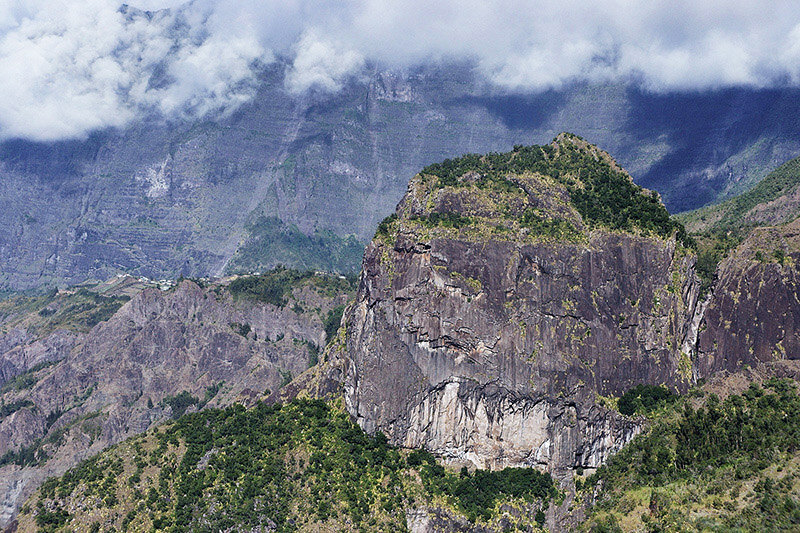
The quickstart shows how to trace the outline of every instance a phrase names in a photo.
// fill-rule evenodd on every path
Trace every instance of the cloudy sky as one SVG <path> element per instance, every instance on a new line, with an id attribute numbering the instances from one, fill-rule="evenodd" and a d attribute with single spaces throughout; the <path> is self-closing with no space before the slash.
<path id="1" fill-rule="evenodd" d="M 795 0 L 588 1 L 584 0 L 338 0 L 128 0 L 128 8 L 112 0 L 0 0 L 0 140 L 19 137 L 42 141 L 79 138 L 99 128 L 124 126 L 143 114 L 155 112 L 165 116 L 200 116 L 231 111 L 255 95 L 258 71 L 281 58 L 289 62 L 285 85 L 288 92 L 336 91 L 368 63 L 400 68 L 432 61 L 471 60 L 484 78 L 499 90 L 533 93 L 578 79 L 595 81 L 624 80 L 652 91 L 692 91 L 728 86 L 800 85 L 800 8 Z"/>

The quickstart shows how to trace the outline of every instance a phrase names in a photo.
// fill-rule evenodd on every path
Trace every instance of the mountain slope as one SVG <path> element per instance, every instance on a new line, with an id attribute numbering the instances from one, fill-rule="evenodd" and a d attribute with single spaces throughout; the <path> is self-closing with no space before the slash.
<path id="1" fill-rule="evenodd" d="M 107 530 L 115 527 L 124 530 L 291 531 L 418 531 L 429 526 L 446 531 L 502 531 L 512 527 L 524 531 L 541 531 L 547 508 L 558 492 L 550 476 L 531 469 L 511 469 L 499 472 L 445 472 L 426 452 L 398 450 L 387 445 L 383 436 L 369 437 L 360 430 L 341 409 L 318 401 L 295 401 L 285 405 L 267 406 L 262 403 L 247 411 L 239 406 L 187 415 L 175 423 L 130 440 L 86 462 L 62 478 L 48 480 L 21 515 L 18 531 Z"/>
<path id="2" fill-rule="evenodd" d="M 257 97 L 231 116 L 193 123 L 146 121 L 122 131 L 96 132 L 86 140 L 43 144 L 15 140 L 0 145 L 0 285 L 18 288 L 106 279 L 121 271 L 156 278 L 218 274 L 239 269 L 263 270 L 281 263 L 306 268 L 358 270 L 358 253 L 349 253 L 324 263 L 328 250 L 351 249 L 355 241 L 364 246 L 379 221 L 390 213 L 404 192 L 408 177 L 427 164 L 464 153 L 507 149 L 521 142 L 546 142 L 561 130 L 572 130 L 610 149 L 643 186 L 659 191 L 672 212 L 692 208 L 735 194 L 799 150 L 800 127 L 790 118 L 799 114 L 797 90 L 729 90 L 697 94 L 653 94 L 621 85 L 573 85 L 536 95 L 491 94 L 469 65 L 450 65 L 403 72 L 375 71 L 333 95 L 312 94 L 297 98 L 284 90 L 282 65 L 264 72 Z M 300 233 L 309 236 L 305 253 L 281 245 L 282 235 Z M 260 222 L 264 217 L 277 223 L 266 232 Z"/>
<path id="3" fill-rule="evenodd" d="M 800 367 L 794 361 L 769 365 L 717 378 L 672 406 L 664 408 L 652 417 L 652 427 L 592 476 L 580 476 L 577 482 L 585 499 L 595 501 L 590 517 L 582 529 L 588 531 L 796 531 L 800 523 L 800 486 L 797 481 L 800 470 L 800 438 L 797 433 L 799 397 L 797 390 Z M 776 374 L 790 377 L 777 380 Z"/>
<path id="4" fill-rule="evenodd" d="M 37 343 L 54 344 L 46 329 L 34 329 L 35 322 L 43 319 L 40 309 L 57 309 L 57 302 L 35 300 L 28 312 L 35 318 L 18 322 L 7 336 L 26 339 L 1 357 L 20 372 L 0 389 L 0 485 L 3 525 L 11 520 L 24 499 L 47 477 L 61 474 L 82 459 L 184 412 L 208 406 L 224 406 L 236 402 L 248 403 L 275 392 L 315 362 L 353 290 L 347 281 L 334 276 L 278 270 L 269 273 L 202 285 L 186 280 L 167 292 L 151 286 L 139 287 L 134 296 L 107 320 L 77 334 L 46 352 L 46 357 L 30 357 Z M 36 340 L 37 333 L 49 336 Z M 59 312 L 43 318 L 59 317 Z"/>
<path id="5" fill-rule="evenodd" d="M 794 159 L 778 168 L 750 190 L 726 202 L 680 216 L 700 244 L 699 266 L 706 270 L 709 291 L 698 313 L 695 365 L 697 375 L 710 378 L 707 384 L 672 406 L 661 409 L 652 419 L 651 427 L 592 476 L 580 476 L 576 482 L 584 501 L 593 505 L 585 530 L 601 531 L 677 530 L 686 531 L 796 531 L 800 522 L 800 490 L 796 482 L 800 460 L 796 415 L 798 405 L 800 297 L 797 268 L 800 251 L 797 192 L 800 181 L 800 160 Z"/>
<path id="6" fill-rule="evenodd" d="M 800 183 L 800 157 L 785 163 L 770 173 L 749 190 L 725 202 L 677 216 L 686 226 L 689 231 L 697 233 L 719 233 L 732 232 L 739 233 L 759 225 L 776 225 L 792 221 L 800 212 L 800 192 L 797 187 Z"/>
<path id="7" fill-rule="evenodd" d="M 800 357 L 800 275 L 797 268 L 800 257 L 800 219 L 785 225 L 754 228 L 742 243 L 729 252 L 716 271 L 716 280 L 701 323 L 698 341 L 698 364 L 704 376 L 721 369 L 732 370 L 742 365 L 753 365 L 778 359 L 795 359 Z"/>
<path id="8" fill-rule="evenodd" d="M 699 254 L 697 268 L 704 280 L 702 293 L 708 296 L 698 327 L 697 365 L 702 376 L 721 370 L 733 371 L 743 365 L 753 365 L 778 359 L 795 359 L 800 338 L 800 308 L 798 304 L 798 274 L 796 269 L 800 248 L 798 238 L 800 206 L 800 157 L 783 164 L 748 191 L 726 202 L 681 215 L 676 217 L 686 224 L 698 244 Z"/>

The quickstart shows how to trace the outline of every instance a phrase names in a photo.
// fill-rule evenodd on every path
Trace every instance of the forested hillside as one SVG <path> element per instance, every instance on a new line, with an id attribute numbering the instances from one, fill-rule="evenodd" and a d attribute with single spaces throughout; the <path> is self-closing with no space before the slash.
<path id="1" fill-rule="evenodd" d="M 48 480 L 21 512 L 19 530 L 60 531 L 223 531 L 227 530 L 316 531 L 407 531 L 407 517 L 417 511 L 441 515 L 447 522 L 540 531 L 549 503 L 560 496 L 551 477 L 536 470 L 511 468 L 494 472 L 446 471 L 426 451 L 403 451 L 390 446 L 382 435 L 367 436 L 340 407 L 320 401 L 298 400 L 285 405 L 258 405 L 250 410 L 239 406 L 187 415 L 170 424 L 134 438 L 84 462 L 63 477 Z"/>
<path id="2" fill-rule="evenodd" d="M 729 395 L 723 399 L 713 392 L 696 388 L 678 402 L 664 402 L 651 415 L 650 429 L 635 440 L 592 475 L 579 475 L 576 482 L 580 494 L 588 501 L 594 503 L 589 521 L 583 529 L 594 531 L 794 531 L 800 529 L 800 399 L 797 382 L 789 379 L 770 378 L 751 383 L 743 392 Z"/>

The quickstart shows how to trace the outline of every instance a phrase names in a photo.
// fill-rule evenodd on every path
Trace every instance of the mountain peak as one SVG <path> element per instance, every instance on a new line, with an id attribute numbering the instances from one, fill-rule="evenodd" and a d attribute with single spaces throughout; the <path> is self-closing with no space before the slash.
<path id="1" fill-rule="evenodd" d="M 608 153 L 573 134 L 561 133 L 548 145 L 517 146 L 507 153 L 468 154 L 426 167 L 412 179 L 407 193 L 394 216 L 384 221 L 379 228 L 378 234 L 388 234 L 390 225 L 397 219 L 409 226 L 420 226 L 436 233 L 458 234 L 463 238 L 471 239 L 493 235 L 501 239 L 535 238 L 548 237 L 571 240 L 580 239 L 585 230 L 601 228 L 648 234 L 670 239 L 676 232 L 685 245 L 691 244 L 681 225 L 672 220 L 657 194 L 639 187 Z"/>
<path id="2" fill-rule="evenodd" d="M 631 177 L 616 161 L 609 153 L 579 136 L 569 132 L 561 132 L 551 141 L 550 146 L 554 147 L 559 155 L 564 151 L 574 151 L 576 150 L 586 156 L 592 157 L 609 165 L 613 170 L 624 174 L 632 181 Z"/>

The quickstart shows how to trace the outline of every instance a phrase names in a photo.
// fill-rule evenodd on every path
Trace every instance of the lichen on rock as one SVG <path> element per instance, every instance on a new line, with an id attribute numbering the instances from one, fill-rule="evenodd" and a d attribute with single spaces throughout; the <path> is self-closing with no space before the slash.
<path id="1" fill-rule="evenodd" d="M 671 220 L 656 196 L 638 187 L 606 153 L 566 133 L 544 147 L 516 147 L 511 153 L 470 156 L 428 167 L 410 181 L 408 192 L 366 250 L 356 301 L 346 315 L 347 332 L 343 363 L 346 405 L 365 430 L 385 432 L 394 444 L 429 449 L 454 464 L 470 464 L 480 467 L 537 466 L 558 474 L 576 467 L 595 468 L 641 430 L 638 424 L 595 402 L 598 395 L 612 397 L 643 381 L 685 389 L 694 378 L 685 371 L 684 343 L 697 305 L 699 283 L 694 272 L 694 255 L 685 251 L 682 228 Z"/>

